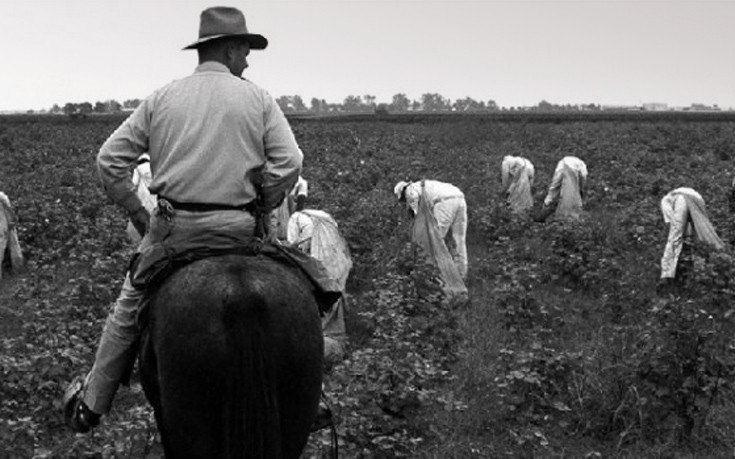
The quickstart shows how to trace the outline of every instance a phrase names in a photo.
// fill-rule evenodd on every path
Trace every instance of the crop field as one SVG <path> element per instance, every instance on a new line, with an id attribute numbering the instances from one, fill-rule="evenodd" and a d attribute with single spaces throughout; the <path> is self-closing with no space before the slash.
<path id="1" fill-rule="evenodd" d="M 735 455 L 735 268 L 729 243 L 735 238 L 735 220 L 728 203 L 735 155 L 735 115 L 654 117 L 394 116 L 291 120 L 305 159 L 303 175 L 309 182 L 309 207 L 326 210 L 336 219 L 351 248 L 354 265 L 348 284 L 348 357 L 325 375 L 325 391 L 337 408 L 340 457 L 710 457 Z M 0 190 L 11 196 L 18 218 L 18 233 L 28 268 L 0 279 L 0 458 L 163 457 L 153 417 L 134 373 L 132 386 L 119 390 L 113 411 L 91 435 L 73 435 L 62 423 L 59 400 L 69 380 L 89 370 L 106 315 L 120 289 L 132 247 L 125 239 L 125 214 L 104 196 L 96 175 L 95 154 L 122 119 L 111 115 L 73 120 L 62 116 L 0 117 Z M 419 263 L 407 237 L 410 223 L 392 193 L 395 182 L 407 179 L 431 178 L 453 183 L 464 191 L 468 206 L 469 300 L 465 305 L 446 302 L 432 280 L 431 267 Z M 500 191 L 500 163 L 504 155 L 523 155 L 535 164 L 534 198 L 539 208 L 557 161 L 566 154 L 581 157 L 590 169 L 584 219 L 580 223 L 536 222 L 509 216 Z M 684 250 L 679 291 L 665 297 L 655 293 L 667 231 L 658 202 L 668 191 L 681 186 L 691 186 L 703 195 L 711 221 L 729 248 L 719 253 L 695 243 Z M 312 434 L 305 457 L 328 457 L 330 435 L 325 431 Z"/>

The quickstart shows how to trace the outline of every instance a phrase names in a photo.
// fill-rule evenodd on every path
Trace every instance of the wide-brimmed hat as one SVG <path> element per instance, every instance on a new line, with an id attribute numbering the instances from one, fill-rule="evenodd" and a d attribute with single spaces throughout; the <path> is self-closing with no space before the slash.
<path id="1" fill-rule="evenodd" d="M 203 43 L 220 38 L 234 36 L 244 37 L 249 43 L 251 49 L 260 50 L 265 49 L 268 44 L 268 40 L 262 35 L 249 33 L 247 29 L 245 19 L 243 14 L 239 9 L 231 7 L 211 7 L 203 11 L 200 16 L 199 39 L 195 42 L 182 49 L 194 49 Z"/>

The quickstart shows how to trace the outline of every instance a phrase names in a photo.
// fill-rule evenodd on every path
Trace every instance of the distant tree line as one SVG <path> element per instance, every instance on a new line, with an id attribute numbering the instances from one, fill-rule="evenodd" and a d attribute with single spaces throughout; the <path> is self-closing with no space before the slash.
<path id="1" fill-rule="evenodd" d="M 285 114 L 318 114 L 377 113 L 423 112 L 493 112 L 497 111 L 564 112 L 615 110 L 655 110 L 646 106 L 640 107 L 604 107 L 598 104 L 556 104 L 543 100 L 533 106 L 501 107 L 493 100 L 476 100 L 470 97 L 461 98 L 453 101 L 437 93 L 425 93 L 417 100 L 411 100 L 403 92 L 393 95 L 391 103 L 378 103 L 374 95 L 349 95 L 340 103 L 329 103 L 324 99 L 312 98 L 308 107 L 300 95 L 282 95 L 275 100 Z M 130 99 L 120 103 L 113 99 L 96 102 L 93 106 L 90 102 L 74 103 L 67 103 L 62 107 L 56 104 L 47 112 L 55 114 L 64 114 L 72 116 L 85 116 L 92 114 L 116 113 L 134 110 L 140 103 L 141 99 Z M 716 104 L 712 107 L 700 104 L 694 104 L 688 109 L 696 111 L 719 110 Z"/>
<path id="2" fill-rule="evenodd" d="M 63 107 L 55 104 L 50 108 L 48 112 L 54 114 L 79 115 L 88 115 L 94 113 L 100 114 L 117 113 L 127 110 L 133 110 L 141 103 L 141 99 L 130 99 L 121 103 L 115 100 L 112 99 L 104 101 L 98 101 L 93 105 L 89 102 L 85 102 L 77 103 L 67 102 Z"/>
<path id="3" fill-rule="evenodd" d="M 494 100 L 484 101 L 478 101 L 468 97 L 463 99 L 459 99 L 453 102 L 437 93 L 424 93 L 419 100 L 411 100 L 403 92 L 393 96 L 391 103 L 378 103 L 374 95 L 349 95 L 340 103 L 328 103 L 324 99 L 312 98 L 308 108 L 300 95 L 286 95 L 278 97 L 276 101 L 284 113 L 309 113 L 318 114 L 341 113 L 370 113 L 375 112 L 379 113 L 415 111 L 436 112 L 459 111 L 463 112 L 472 111 L 491 111 L 500 110 Z"/>

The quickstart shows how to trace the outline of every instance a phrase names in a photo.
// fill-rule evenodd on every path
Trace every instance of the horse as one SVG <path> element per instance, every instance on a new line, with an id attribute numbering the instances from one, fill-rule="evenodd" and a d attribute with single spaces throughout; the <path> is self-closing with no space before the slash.
<path id="1" fill-rule="evenodd" d="M 323 340 L 317 303 L 306 280 L 286 266 L 265 256 L 223 255 L 196 261 L 177 270 L 152 292 L 138 355 L 141 381 L 146 397 L 152 405 L 166 458 L 298 458 L 306 443 L 318 409 L 323 374 Z"/>

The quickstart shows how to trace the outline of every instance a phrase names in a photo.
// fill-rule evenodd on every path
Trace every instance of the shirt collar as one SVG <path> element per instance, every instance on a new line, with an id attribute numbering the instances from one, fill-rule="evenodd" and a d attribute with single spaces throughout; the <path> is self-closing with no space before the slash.
<path id="1" fill-rule="evenodd" d="M 229 69 L 223 64 L 219 62 L 213 61 L 207 61 L 198 65 L 195 70 L 195 73 L 206 72 L 210 71 L 215 72 L 223 72 L 230 73 Z"/>

